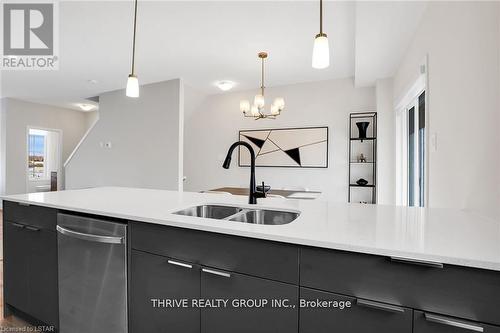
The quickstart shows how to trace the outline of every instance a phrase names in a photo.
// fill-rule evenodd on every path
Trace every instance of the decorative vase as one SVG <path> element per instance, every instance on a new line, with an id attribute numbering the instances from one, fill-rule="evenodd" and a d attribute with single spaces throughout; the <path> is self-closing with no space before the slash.
<path id="1" fill-rule="evenodd" d="M 359 134 L 359 138 L 361 139 L 365 139 L 366 137 L 366 135 L 367 129 L 370 123 L 368 122 L 356 122 L 356 124 L 358 128 Z"/>

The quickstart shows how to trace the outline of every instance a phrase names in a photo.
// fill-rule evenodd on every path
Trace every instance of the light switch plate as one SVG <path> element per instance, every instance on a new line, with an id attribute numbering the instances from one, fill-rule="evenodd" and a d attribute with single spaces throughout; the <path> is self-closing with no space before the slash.
<path id="1" fill-rule="evenodd" d="M 437 134 L 436 132 L 432 132 L 430 136 L 430 148 L 431 152 L 437 152 Z"/>

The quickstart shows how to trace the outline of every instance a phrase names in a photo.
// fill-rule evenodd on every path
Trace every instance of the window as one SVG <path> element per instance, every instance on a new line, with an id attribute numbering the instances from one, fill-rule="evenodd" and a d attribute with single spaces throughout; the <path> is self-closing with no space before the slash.
<path id="1" fill-rule="evenodd" d="M 46 147 L 47 139 L 46 131 L 44 131 L 33 129 L 29 129 L 28 142 L 28 171 L 29 179 L 32 180 L 44 179 L 47 178 L 46 161 L 47 163 L 47 151 Z"/>

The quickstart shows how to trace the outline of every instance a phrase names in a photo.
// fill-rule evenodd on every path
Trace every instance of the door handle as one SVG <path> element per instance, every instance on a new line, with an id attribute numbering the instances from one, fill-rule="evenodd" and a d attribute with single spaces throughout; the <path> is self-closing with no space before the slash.
<path id="1" fill-rule="evenodd" d="M 56 228 L 58 232 L 64 235 L 75 238 L 88 241 L 101 243 L 116 244 L 124 244 L 124 237 L 110 236 L 99 235 L 83 233 L 68 229 L 62 227 L 57 224 Z"/>
<path id="2" fill-rule="evenodd" d="M 442 316 L 431 314 L 425 313 L 424 316 L 427 321 L 449 326 L 460 328 L 471 331 L 478 332 L 484 332 L 484 328 L 482 326 L 468 322 L 462 321 L 457 320 Z"/>
<path id="3" fill-rule="evenodd" d="M 11 225 L 17 228 L 21 229 L 25 228 L 25 225 L 20 224 L 16 223 L 10 223 Z"/>
<path id="4" fill-rule="evenodd" d="M 172 260 L 167 260 L 168 264 L 169 264 L 182 267 L 192 269 L 192 265 L 176 261 Z"/>
<path id="5" fill-rule="evenodd" d="M 393 262 L 409 264 L 417 265 L 435 268 L 442 268 L 444 267 L 443 263 L 430 261 L 413 259 L 400 257 L 395 257 L 391 256 L 390 259 Z"/>
<path id="6" fill-rule="evenodd" d="M 405 309 L 401 307 L 382 303 L 367 300 L 361 299 L 357 299 L 356 304 L 363 307 L 367 307 L 384 311 L 392 312 L 397 313 L 404 313 Z"/>
<path id="7" fill-rule="evenodd" d="M 231 274 L 229 273 L 218 271 L 210 269 L 203 268 L 202 271 L 203 272 L 210 274 L 224 277 L 229 278 L 231 277 Z"/>

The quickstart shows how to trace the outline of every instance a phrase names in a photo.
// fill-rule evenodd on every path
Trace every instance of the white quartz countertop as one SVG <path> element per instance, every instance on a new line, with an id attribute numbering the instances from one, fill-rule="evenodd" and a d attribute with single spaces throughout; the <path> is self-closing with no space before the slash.
<path id="1" fill-rule="evenodd" d="M 242 196 L 230 196 L 221 194 L 182 192 L 146 189 L 114 187 L 102 187 L 102 188 L 26 194 L 1 197 L 6 200 L 87 213 L 151 223 L 296 244 L 387 256 L 392 256 L 500 271 L 500 221 L 490 219 L 465 211 L 446 209 L 429 209 L 376 205 L 337 203 L 318 200 L 296 200 L 271 198 L 259 199 L 258 207 L 300 211 L 300 216 L 288 225 L 259 225 L 228 221 L 177 215 L 171 213 L 182 209 L 201 204 L 227 204 L 248 207 L 247 198 Z"/>

